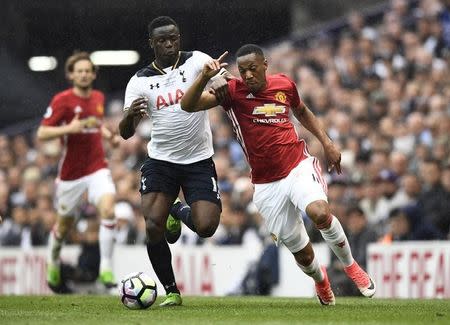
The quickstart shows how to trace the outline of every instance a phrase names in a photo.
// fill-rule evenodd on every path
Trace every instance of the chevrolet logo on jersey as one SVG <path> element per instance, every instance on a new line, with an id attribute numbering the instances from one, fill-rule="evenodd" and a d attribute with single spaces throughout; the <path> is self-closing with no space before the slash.
<path id="1" fill-rule="evenodd" d="M 275 114 L 278 114 L 285 113 L 286 109 L 285 106 L 281 106 L 271 103 L 273 104 L 264 104 L 264 106 L 258 106 L 254 108 L 253 113 L 253 114 L 260 115 L 264 114 L 267 117 L 272 117 L 277 115 Z"/>

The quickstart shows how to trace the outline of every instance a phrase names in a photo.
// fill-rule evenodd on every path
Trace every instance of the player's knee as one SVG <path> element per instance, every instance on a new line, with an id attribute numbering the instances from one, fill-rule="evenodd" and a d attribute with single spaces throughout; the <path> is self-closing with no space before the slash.
<path id="1" fill-rule="evenodd" d="M 307 213 L 314 223 L 316 227 L 316 228 L 321 229 L 328 228 L 331 223 L 332 219 L 332 215 L 331 215 L 328 203 L 324 201 L 318 201 L 311 203 L 307 208 Z"/>
<path id="2" fill-rule="evenodd" d="M 219 222 L 211 218 L 205 222 L 202 222 L 198 225 L 196 225 L 196 230 L 198 235 L 203 238 L 207 238 L 213 236 L 218 226 Z"/>
<path id="3" fill-rule="evenodd" d="M 165 223 L 163 222 L 164 218 L 160 217 L 149 216 L 145 216 L 146 228 L 147 234 L 151 237 L 160 237 L 164 234 L 165 228 Z"/>

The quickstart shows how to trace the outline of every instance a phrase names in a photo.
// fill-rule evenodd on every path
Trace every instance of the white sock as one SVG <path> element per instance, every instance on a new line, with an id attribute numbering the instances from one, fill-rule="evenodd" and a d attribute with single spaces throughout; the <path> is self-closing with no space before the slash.
<path id="1" fill-rule="evenodd" d="M 50 264 L 55 265 L 59 265 L 60 261 L 60 252 L 62 247 L 63 239 L 64 238 L 62 238 L 56 234 L 56 227 L 55 225 L 49 235 L 49 236 L 47 248 L 47 263 Z"/>
<path id="2" fill-rule="evenodd" d="M 337 257 L 345 266 L 350 266 L 353 262 L 353 258 L 349 244 L 347 238 L 343 229 L 338 219 L 334 216 L 332 216 L 332 221 L 328 229 L 319 229 L 324 239 Z"/>
<path id="3" fill-rule="evenodd" d="M 318 261 L 316 257 L 315 256 L 311 264 L 307 266 L 303 266 L 297 262 L 297 264 L 304 273 L 309 276 L 313 278 L 315 282 L 322 282 L 324 279 L 324 274 L 323 274 Z"/>
<path id="4" fill-rule="evenodd" d="M 99 232 L 100 261 L 100 272 L 107 270 L 110 271 L 112 270 L 112 259 L 114 243 L 115 229 L 116 224 L 115 220 L 106 219 L 102 219 L 101 222 Z"/>

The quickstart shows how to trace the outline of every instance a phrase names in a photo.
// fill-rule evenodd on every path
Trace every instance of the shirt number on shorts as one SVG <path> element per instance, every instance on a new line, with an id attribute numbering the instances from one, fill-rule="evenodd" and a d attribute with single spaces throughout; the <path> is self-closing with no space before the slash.
<path id="1" fill-rule="evenodd" d="M 215 181 L 214 177 L 211 177 L 212 182 L 213 186 L 213 190 L 214 192 L 218 192 L 218 189 L 216 179 Z"/>

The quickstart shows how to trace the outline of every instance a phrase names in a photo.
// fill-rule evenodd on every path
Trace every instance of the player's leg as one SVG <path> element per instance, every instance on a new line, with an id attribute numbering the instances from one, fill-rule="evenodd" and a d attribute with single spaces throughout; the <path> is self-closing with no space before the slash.
<path id="1" fill-rule="evenodd" d="M 62 248 L 63 242 L 72 227 L 74 223 L 74 217 L 68 216 L 63 217 L 58 215 L 57 220 L 49 235 L 47 251 L 47 281 L 49 285 L 54 291 L 58 291 L 57 287 L 58 288 L 61 284 L 60 257 L 60 253 Z"/>
<path id="2" fill-rule="evenodd" d="M 292 185 L 290 194 L 292 202 L 300 209 L 305 212 L 315 225 L 328 245 L 334 253 L 343 264 L 346 272 L 356 284 L 363 295 L 369 297 L 373 296 L 375 292 L 375 286 L 371 278 L 359 266 L 353 258 L 346 235 L 338 219 L 331 214 L 326 195 L 327 190 L 326 183 L 321 174 L 320 166 L 318 160 L 314 157 L 309 157 L 300 163 L 289 176 Z"/>
<path id="3" fill-rule="evenodd" d="M 328 245 L 341 262 L 344 264 L 344 270 L 356 285 L 362 294 L 367 297 L 372 297 L 375 293 L 376 289 L 375 284 L 368 274 L 365 272 L 353 258 L 350 246 L 342 226 L 337 217 L 331 214 L 328 203 L 325 201 L 320 200 L 310 203 L 306 208 L 306 212 L 315 224 L 317 228 Z"/>
<path id="4" fill-rule="evenodd" d="M 334 304 L 334 297 L 326 274 L 320 267 L 310 243 L 308 234 L 300 217 L 300 213 L 291 202 L 287 194 L 289 190 L 289 184 L 288 180 L 284 179 L 283 180 L 267 184 L 256 184 L 253 200 L 259 211 L 263 217 L 267 228 L 276 244 L 282 242 L 293 254 L 297 264 L 303 272 L 312 278 L 316 283 L 316 289 L 319 300 L 322 304 L 329 305 Z"/>
<path id="5" fill-rule="evenodd" d="M 141 207 L 146 222 L 147 244 L 147 250 L 150 261 L 159 280 L 166 290 L 167 297 L 161 306 L 175 306 L 183 304 L 180 293 L 177 287 L 171 261 L 172 257 L 169 246 L 164 236 L 165 232 L 168 215 L 171 207 L 178 194 L 180 188 L 177 180 L 176 165 L 152 159 L 147 159 L 142 168 L 141 185 L 140 191 L 141 195 Z"/>
<path id="6" fill-rule="evenodd" d="M 303 222 L 299 220 L 299 213 L 294 216 L 298 219 L 294 227 L 292 223 L 288 229 L 294 229 L 290 235 L 283 239 L 283 242 L 288 249 L 292 252 L 297 264 L 301 270 L 315 281 L 316 294 L 319 301 L 322 305 L 335 305 L 335 299 L 325 267 L 321 267 L 317 258 L 316 257 L 305 228 Z"/>
<path id="7" fill-rule="evenodd" d="M 289 200 L 283 211 L 287 214 L 286 221 L 282 227 L 281 239 L 284 244 L 294 256 L 297 264 L 301 270 L 315 281 L 316 294 L 319 301 L 322 305 L 335 305 L 335 299 L 326 271 L 326 267 L 321 267 L 318 260 L 315 255 L 313 248 L 303 222 L 300 210 Z M 282 185 L 289 187 L 290 179 L 285 179 Z"/>
<path id="8" fill-rule="evenodd" d="M 181 305 L 182 302 L 180 293 L 177 287 L 171 262 L 172 258 L 171 252 L 168 244 L 164 236 L 166 226 L 166 222 L 169 211 L 173 201 L 173 197 L 161 192 L 151 192 L 142 195 L 142 208 L 146 222 L 147 240 L 147 249 L 148 255 L 154 270 L 159 280 L 165 289 L 167 296 L 166 300 L 161 304 L 164 306 L 170 306 Z"/>
<path id="9" fill-rule="evenodd" d="M 72 227 L 74 223 L 74 217 L 77 208 L 82 196 L 86 189 L 87 185 L 83 179 L 78 180 L 68 181 L 64 181 L 56 180 L 56 186 L 55 201 L 58 218 L 56 223 L 49 235 L 47 251 L 47 281 L 51 289 L 57 293 L 65 291 L 62 286 L 60 264 L 60 254 L 64 240 Z"/>
<path id="10" fill-rule="evenodd" d="M 110 171 L 107 169 L 101 169 L 92 174 L 87 176 L 88 184 L 88 200 L 97 207 L 97 213 L 100 219 L 99 236 L 100 260 L 99 281 L 107 288 L 111 288 L 116 286 L 115 276 L 114 278 L 112 261 L 114 244 L 115 228 L 116 223 L 114 214 L 115 196 L 115 187 L 113 183 Z"/>
<path id="11" fill-rule="evenodd" d="M 184 167 L 185 171 L 185 176 L 182 183 L 183 192 L 188 205 L 185 205 L 180 202 L 173 207 L 171 214 L 180 219 L 192 230 L 196 232 L 200 237 L 204 238 L 211 237 L 215 232 L 220 222 L 221 204 L 219 190 L 217 184 L 217 176 L 213 160 L 210 158 Z"/>

